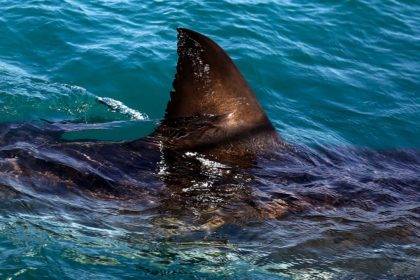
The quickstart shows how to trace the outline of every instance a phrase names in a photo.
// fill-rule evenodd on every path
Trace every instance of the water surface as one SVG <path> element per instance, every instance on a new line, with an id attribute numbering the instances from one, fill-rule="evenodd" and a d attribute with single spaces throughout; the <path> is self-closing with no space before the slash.
<path id="1" fill-rule="evenodd" d="M 118 1 L 4 1 L 0 2 L 0 120 L 1 124 L 0 200 L 0 278 L 16 279 L 60 278 L 229 279 L 397 279 L 418 277 L 419 158 L 420 136 L 420 5 L 415 1 L 355 1 L 310 3 L 303 1 Z M 211 37 L 227 50 L 243 73 L 281 136 L 298 147 L 297 151 L 264 159 L 251 171 L 209 162 L 197 155 L 182 155 L 182 161 L 169 164 L 152 151 L 144 158 L 133 152 L 131 162 L 119 157 L 124 152 L 96 156 L 108 167 L 100 169 L 92 160 L 58 149 L 42 149 L 38 141 L 50 141 L 51 128 L 43 120 L 58 122 L 68 131 L 62 136 L 68 140 L 132 140 L 148 135 L 161 119 L 168 99 L 176 63 L 176 28 L 180 26 L 191 28 Z M 42 184 L 41 175 L 58 162 L 66 166 L 88 167 L 102 171 L 95 180 L 109 180 L 129 177 L 137 195 L 130 198 L 111 191 L 100 196 L 78 190 L 58 190 Z M 25 176 L 18 172 L 12 161 L 16 154 L 22 159 L 17 166 L 29 168 Z M 221 225 L 214 219 L 221 209 L 230 214 Z M 27 126 L 10 126 L 10 123 L 32 123 Z M 172 201 L 164 194 L 175 194 L 178 199 Z M 111 108 L 97 101 L 101 97 Z M 285 213 L 277 211 L 287 204 Z"/>

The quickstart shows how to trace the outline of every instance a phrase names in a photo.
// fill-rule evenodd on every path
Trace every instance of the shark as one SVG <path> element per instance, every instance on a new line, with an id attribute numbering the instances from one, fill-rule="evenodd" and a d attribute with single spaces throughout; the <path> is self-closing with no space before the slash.
<path id="1" fill-rule="evenodd" d="M 61 138 L 67 127 L 60 123 L 17 123 L 0 125 L 0 193 L 2 197 L 57 198 L 78 201 L 85 199 L 111 202 L 116 201 L 130 202 L 138 206 L 139 213 L 159 216 L 155 223 L 166 230 L 179 227 L 180 223 L 187 229 L 214 230 L 226 224 L 239 224 L 262 219 L 277 219 L 293 213 L 316 207 L 345 207 L 350 205 L 362 208 L 369 207 L 364 200 L 348 194 L 349 185 L 338 178 L 366 181 L 366 166 L 376 166 L 381 161 L 385 170 L 398 169 L 411 180 L 418 180 L 412 168 L 402 168 L 407 165 L 418 167 L 418 151 L 396 152 L 376 152 L 368 150 L 346 151 L 346 155 L 358 155 L 350 158 L 341 156 L 340 150 L 323 151 L 315 153 L 284 141 L 277 132 L 243 75 L 224 49 L 207 36 L 185 28 L 178 28 L 178 58 L 173 86 L 163 119 L 150 135 L 133 141 L 114 142 L 94 141 L 66 141 Z M 379 203 L 387 198 L 386 194 L 374 193 L 368 200 Z M 338 186 L 332 190 L 321 182 L 329 181 Z M 381 184 L 395 184 L 392 180 Z"/>

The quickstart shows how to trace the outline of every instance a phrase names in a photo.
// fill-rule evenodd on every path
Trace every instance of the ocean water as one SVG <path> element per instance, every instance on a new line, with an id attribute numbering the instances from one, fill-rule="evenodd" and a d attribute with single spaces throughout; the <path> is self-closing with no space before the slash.
<path id="1" fill-rule="evenodd" d="M 176 66 L 176 27 L 186 27 L 208 35 L 226 50 L 245 76 L 280 135 L 288 142 L 309 149 L 312 160 L 325 163 L 312 167 L 294 162 L 289 170 L 282 160 L 267 163 L 254 172 L 254 177 L 235 183 L 252 181 L 258 202 L 282 190 L 290 197 L 304 198 L 309 207 L 285 216 L 239 223 L 229 222 L 210 230 L 195 230 L 196 224 L 175 214 L 167 215 L 151 211 L 143 201 L 93 199 L 85 196 L 40 193 L 29 181 L 11 181 L 0 168 L 0 266 L 1 279 L 351 279 L 414 279 L 419 277 L 418 220 L 419 216 L 420 82 L 420 4 L 415 1 L 272 1 L 268 0 L 160 1 L 109 0 L 23 1 L 0 0 L 0 122 L 4 125 L 15 123 L 60 123 L 69 127 L 63 139 L 116 141 L 133 140 L 150 134 L 163 116 Z M 159 189 L 158 177 L 145 182 Z M 211 170 L 230 168 L 206 163 Z M 2 138 L 2 152 L 8 138 Z M 202 210 L 191 205 L 192 212 Z M 210 172 L 208 180 L 217 176 Z M 6 170 L 3 160 L 0 167 Z"/>

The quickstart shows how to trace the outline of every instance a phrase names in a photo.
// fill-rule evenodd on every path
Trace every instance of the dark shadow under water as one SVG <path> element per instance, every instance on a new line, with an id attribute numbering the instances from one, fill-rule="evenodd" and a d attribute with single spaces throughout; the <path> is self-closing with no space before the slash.
<path id="1" fill-rule="evenodd" d="M 167 152 L 158 142 L 148 139 L 128 143 L 64 142 L 60 140 L 63 127 L 52 125 L 17 124 L 3 125 L 0 130 L 0 215 L 4 217 L 24 216 L 47 217 L 48 223 L 38 227 L 59 239 L 74 239 L 76 244 L 81 236 L 113 239 L 135 249 L 148 263 L 136 264 L 135 271 L 151 277 L 163 277 L 169 273 L 174 277 L 186 277 L 186 271 L 194 271 L 194 267 L 220 269 L 232 262 L 231 253 L 246 263 L 273 275 L 296 278 L 307 276 L 312 279 L 351 278 L 363 279 L 385 277 L 390 279 L 413 278 L 418 277 L 418 234 L 420 170 L 420 151 L 407 149 L 382 151 L 350 148 L 295 148 L 259 158 L 251 168 L 235 167 L 212 161 L 195 152 Z M 223 258 L 212 253 L 191 256 L 184 251 L 186 243 L 191 251 L 205 248 L 222 252 Z M 59 230 L 68 223 L 78 224 L 77 233 Z M 156 244 L 175 244 L 172 249 L 156 250 Z M 175 262 L 177 269 L 171 268 Z"/>

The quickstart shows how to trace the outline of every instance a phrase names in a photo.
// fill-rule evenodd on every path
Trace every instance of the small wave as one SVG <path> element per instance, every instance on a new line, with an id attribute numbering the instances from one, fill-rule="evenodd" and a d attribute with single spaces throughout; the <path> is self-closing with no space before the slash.
<path id="1" fill-rule="evenodd" d="M 131 119 L 136 120 L 148 120 L 149 118 L 146 114 L 142 113 L 127 106 L 120 101 L 107 97 L 97 97 L 97 100 L 101 103 L 107 106 L 112 110 L 120 113 L 126 115 L 130 116 Z"/>

